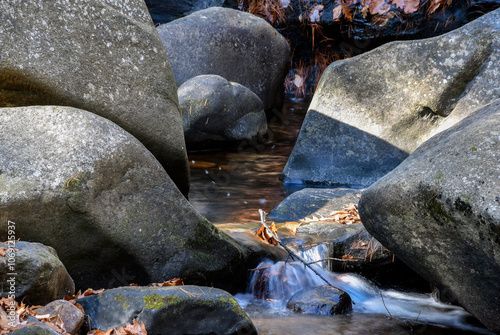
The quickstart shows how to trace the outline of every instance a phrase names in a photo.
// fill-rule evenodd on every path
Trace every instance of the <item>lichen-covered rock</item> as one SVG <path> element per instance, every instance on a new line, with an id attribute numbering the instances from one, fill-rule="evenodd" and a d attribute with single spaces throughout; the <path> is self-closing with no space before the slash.
<path id="1" fill-rule="evenodd" d="M 439 289 L 444 299 L 461 305 L 493 331 L 500 332 L 500 244 L 500 166 L 498 162 L 500 155 L 500 100 L 497 99 L 453 127 L 433 137 L 424 143 L 397 168 L 374 184 L 363 193 L 359 206 L 361 218 L 367 230 L 385 246 L 416 271 Z"/>
<path id="2" fill-rule="evenodd" d="M 290 60 L 290 49 L 286 40 L 267 22 L 251 14 L 227 8 L 214 7 L 198 11 L 190 15 L 161 26 L 157 28 L 166 51 L 175 76 L 175 80 L 179 86 L 188 80 L 196 76 L 206 74 L 216 74 L 230 81 L 238 83 L 252 90 L 262 101 L 266 111 L 275 108 L 281 109 L 284 89 L 283 84 Z"/>
<path id="3" fill-rule="evenodd" d="M 75 284 L 53 248 L 37 243 L 33 243 L 22 241 L 18 241 L 14 243 L 0 243 L 0 247 L 6 248 L 6 252 L 5 256 L 0 256 L 0 280 L 3 284 L 3 289 L 1 295 L 4 297 L 14 296 L 18 301 L 23 301 L 27 304 L 32 305 L 41 305 L 46 304 L 56 299 L 62 298 L 66 295 L 72 295 L 75 291 Z M 11 231 L 15 231 L 15 224 L 11 222 L 11 227 Z"/>
<path id="4" fill-rule="evenodd" d="M 246 334 L 253 335 L 259 334 L 250 319 L 230 294 L 222 290 L 211 287 L 191 286 L 171 286 L 169 287 L 124 287 L 105 291 L 97 295 L 85 297 L 77 300 L 82 306 L 93 322 L 92 328 L 105 331 L 113 327 L 117 328 L 133 321 L 134 318 L 140 323 L 144 323 L 147 333 L 152 335 L 171 334 L 205 334 L 228 335 Z"/>
<path id="5" fill-rule="evenodd" d="M 217 229 L 198 213 L 182 195 L 158 161 L 137 139 L 110 121 L 89 112 L 69 107 L 49 106 L 2 108 L 0 117 L 0 240 L 7 240 L 8 220 L 15 222 L 15 237 L 30 241 L 36 241 L 54 247 L 80 290 L 90 287 L 115 287 L 133 282 L 138 283 L 162 282 L 173 277 L 180 277 L 191 283 L 215 284 L 225 287 L 239 283 L 239 275 L 245 276 L 246 270 L 242 264 L 242 253 L 238 244 Z"/>
<path id="6" fill-rule="evenodd" d="M 85 316 L 83 312 L 77 307 L 72 303 L 66 300 L 56 300 L 42 307 L 35 309 L 35 312 L 38 316 L 43 315 L 49 315 L 50 318 L 55 317 L 63 323 L 66 333 L 75 335 L 82 325 L 83 325 Z"/>
<path id="7" fill-rule="evenodd" d="M 182 115 L 185 140 L 188 148 L 213 148 L 229 146 L 237 146 L 240 141 L 252 139 L 264 135 L 267 130 L 267 121 L 262 102 L 257 95 L 247 88 L 237 83 L 231 82 L 217 75 L 202 75 L 190 79 L 180 86 L 178 90 L 179 105 Z"/>
<path id="8" fill-rule="evenodd" d="M 161 41 L 155 29 L 143 0 L 113 0 L 99 1 L 93 0 L 71 1 L 60 0 L 50 1 L 37 0 L 20 3 L 16 0 L 6 0 L 0 2 L 0 46 L 0 106 L 58 105 L 71 106 L 89 111 L 111 120 L 140 140 L 156 157 L 182 192 L 187 196 L 189 185 L 189 173 L 176 92 L 177 86 Z"/>
<path id="9" fill-rule="evenodd" d="M 304 289 L 294 294 L 289 300 L 287 304 L 287 308 L 304 314 L 325 315 L 331 315 L 344 314 L 352 311 L 352 304 L 351 299 L 348 293 L 340 289 L 327 285 L 323 285 L 321 286 L 313 287 Z"/>
<path id="10" fill-rule="evenodd" d="M 500 10 L 496 10 L 454 31 L 438 37 L 422 40 L 389 43 L 372 51 L 350 59 L 336 62 L 329 66 L 323 75 L 313 98 L 296 144 L 281 177 L 288 183 L 302 183 L 368 186 L 393 169 L 424 141 L 440 131 L 449 127 L 473 112 L 477 108 L 500 97 L 500 83 L 498 73 L 500 69 Z"/>

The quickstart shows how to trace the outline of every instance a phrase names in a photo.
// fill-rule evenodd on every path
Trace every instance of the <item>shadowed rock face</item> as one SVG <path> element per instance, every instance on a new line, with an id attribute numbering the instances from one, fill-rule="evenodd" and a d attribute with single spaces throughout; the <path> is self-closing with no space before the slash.
<path id="1" fill-rule="evenodd" d="M 359 203 L 359 212 L 366 229 L 392 252 L 439 289 L 444 300 L 460 304 L 493 331 L 500 332 L 500 228 L 500 168 L 498 161 L 500 154 L 500 99 L 480 109 L 453 127 L 433 137 L 424 143 L 400 165 L 365 191 Z"/>
<path id="2" fill-rule="evenodd" d="M 300 182 L 337 185 L 369 185 L 394 168 L 423 142 L 435 134 L 451 126 L 473 112 L 477 108 L 500 97 L 500 85 L 497 73 L 500 69 L 500 10 L 488 14 L 457 30 L 431 39 L 390 43 L 362 55 L 331 64 L 323 75 L 314 96 L 297 142 L 282 175 L 285 182 Z"/>
<path id="3" fill-rule="evenodd" d="M 60 0 L 46 2 L 41 0 L 25 2 L 7 0 L 0 2 L 0 106 L 6 107 L 36 105 L 60 105 L 71 106 L 87 110 L 111 120 L 140 140 L 157 158 L 183 193 L 187 195 L 189 186 L 187 157 L 182 132 L 182 125 L 178 107 L 175 81 L 166 55 L 143 0 L 109 0 L 103 1 L 87 0 L 72 2 Z"/>
<path id="4" fill-rule="evenodd" d="M 280 109 L 283 103 L 284 79 L 287 72 L 290 60 L 290 49 L 286 40 L 267 22 L 251 14 L 227 8 L 213 7 L 195 13 L 161 26 L 157 28 L 166 51 L 178 86 L 197 75 L 212 74 L 218 75 L 230 81 L 238 83 L 250 89 L 262 100 L 265 110 Z"/>
<path id="5" fill-rule="evenodd" d="M 0 256 L 0 279 L 4 284 L 1 296 L 6 298 L 13 294 L 9 285 L 10 273 L 16 273 L 14 286 L 15 288 L 15 298 L 29 305 L 44 305 L 56 299 L 60 299 L 67 295 L 71 295 L 75 293 L 75 285 L 63 264 L 59 259 L 56 252 L 53 248 L 37 243 L 33 243 L 22 241 L 18 241 L 14 244 L 0 243 L 0 247 L 6 248 L 7 252 L 6 256 Z M 16 223 L 11 221 L 9 230 L 15 233 Z M 11 248 L 15 250 L 14 255 L 9 255 L 13 252 L 8 250 Z M 15 238 L 15 235 L 8 235 Z"/>
<path id="6" fill-rule="evenodd" d="M 178 91 L 180 109 L 182 114 L 185 139 L 188 149 L 203 148 L 237 147 L 241 141 L 262 137 L 267 132 L 267 121 L 262 102 L 257 95 L 247 88 L 237 83 L 231 82 L 217 75 L 202 75 L 190 79 L 181 86 Z"/>
<path id="7" fill-rule="evenodd" d="M 183 196 L 154 156 L 134 137 L 110 121 L 89 112 L 69 107 L 49 106 L 3 108 L 0 115 L 0 240 L 7 240 L 7 220 L 15 222 L 16 237 L 28 241 L 37 241 L 54 248 L 78 287 L 82 289 L 90 287 L 114 287 L 131 283 L 147 284 L 179 277 L 189 282 L 226 287 L 243 283 L 247 272 L 242 260 L 242 251 L 235 241 L 219 231 L 197 212 Z"/>

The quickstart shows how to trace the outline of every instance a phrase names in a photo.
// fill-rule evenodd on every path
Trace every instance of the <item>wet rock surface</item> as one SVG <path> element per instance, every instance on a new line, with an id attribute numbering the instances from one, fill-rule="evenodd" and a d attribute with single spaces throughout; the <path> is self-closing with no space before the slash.
<path id="1" fill-rule="evenodd" d="M 321 286 L 305 289 L 298 292 L 291 297 L 287 304 L 288 309 L 305 314 L 324 315 L 331 315 L 344 314 L 352 311 L 352 305 L 350 296 L 345 292 L 332 286 L 324 285 Z"/>

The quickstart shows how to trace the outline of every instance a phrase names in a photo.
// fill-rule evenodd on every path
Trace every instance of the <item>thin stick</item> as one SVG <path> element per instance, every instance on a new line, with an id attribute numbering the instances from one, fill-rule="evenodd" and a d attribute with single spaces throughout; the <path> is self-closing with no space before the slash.
<path id="1" fill-rule="evenodd" d="M 393 318 L 392 314 L 390 312 L 387 307 L 385 303 L 384 298 L 382 294 L 382 292 L 380 292 L 380 293 L 382 300 L 383 304 L 389 315 L 391 319 Z"/>
<path id="2" fill-rule="evenodd" d="M 318 272 L 308 263 L 300 257 L 297 255 L 284 244 L 279 238 L 269 227 L 266 223 L 266 213 L 261 209 L 259 209 L 260 216 L 261 218 L 261 222 L 266 229 L 269 235 L 273 237 L 279 244 L 282 247 L 288 252 L 291 257 L 296 259 L 303 263 L 303 264 L 311 270 L 320 278 L 330 286 L 334 286 L 331 283 Z"/>

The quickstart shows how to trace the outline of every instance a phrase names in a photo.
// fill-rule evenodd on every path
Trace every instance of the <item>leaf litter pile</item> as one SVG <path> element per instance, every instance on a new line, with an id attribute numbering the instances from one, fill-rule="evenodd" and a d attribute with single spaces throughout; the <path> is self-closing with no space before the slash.
<path id="1" fill-rule="evenodd" d="M 358 211 L 358 207 L 355 203 L 351 203 L 339 211 L 333 211 L 327 216 L 321 216 L 317 217 L 313 215 L 311 218 L 307 218 L 300 220 L 302 224 L 303 223 L 307 223 L 319 221 L 326 221 L 333 222 L 344 225 L 350 225 L 356 223 L 360 223 L 361 221 Z"/>
<path id="2" fill-rule="evenodd" d="M 53 316 L 45 315 L 38 315 L 35 310 L 42 306 L 26 306 L 23 302 L 19 303 L 11 298 L 0 298 L 0 335 L 6 334 L 15 330 L 23 328 L 32 325 L 40 325 L 39 322 L 29 320 L 29 316 L 33 317 L 58 333 L 68 335 L 64 323 L 58 315 Z M 106 331 L 96 330 L 90 330 L 86 335 L 147 335 L 145 325 L 134 319 L 132 324 L 128 323 L 118 329 L 112 328 Z M 76 302 L 76 300 L 85 297 L 102 293 L 105 289 L 96 290 L 92 289 L 88 289 L 82 293 L 80 292 L 72 296 L 65 296 L 65 300 L 72 303 L 85 314 L 81 305 Z M 160 283 L 154 283 L 147 286 L 151 287 L 176 286 L 180 286 L 184 285 L 182 279 L 176 278 Z M 135 283 L 129 286 L 137 286 Z"/>

